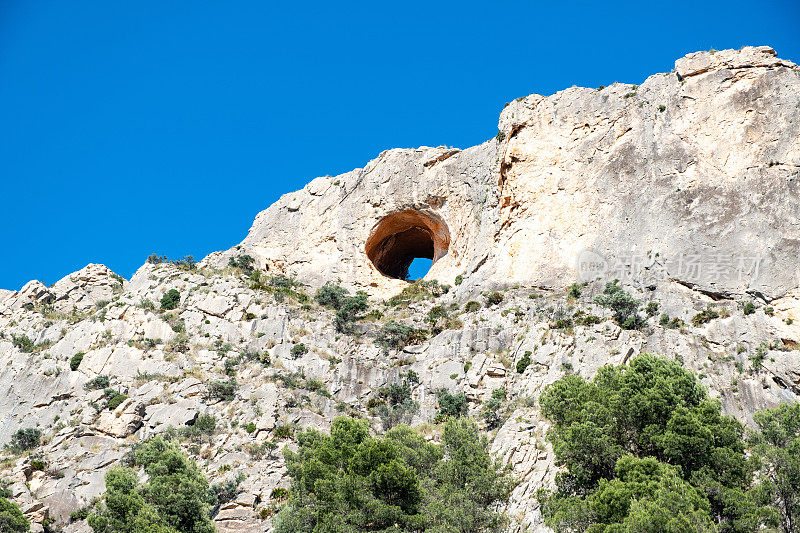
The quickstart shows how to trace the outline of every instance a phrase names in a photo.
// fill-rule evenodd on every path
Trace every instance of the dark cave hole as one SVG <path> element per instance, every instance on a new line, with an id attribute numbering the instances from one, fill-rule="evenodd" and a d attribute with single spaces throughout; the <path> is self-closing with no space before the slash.
<path id="1" fill-rule="evenodd" d="M 431 261 L 431 265 L 446 254 L 449 246 L 449 232 L 444 221 L 435 213 L 413 210 L 405 210 L 384 217 L 373 230 L 366 244 L 366 253 L 377 269 L 386 276 L 397 279 L 408 280 L 412 275 L 415 279 L 420 276 L 420 270 L 416 267 L 409 271 L 415 259 L 427 259 Z"/>

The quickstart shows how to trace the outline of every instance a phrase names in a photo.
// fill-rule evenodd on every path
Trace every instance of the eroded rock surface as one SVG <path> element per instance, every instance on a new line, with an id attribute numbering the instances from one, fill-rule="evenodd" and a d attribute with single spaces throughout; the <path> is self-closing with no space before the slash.
<path id="1" fill-rule="evenodd" d="M 219 531 L 270 531 L 275 488 L 288 486 L 281 450 L 294 443 L 288 432 L 314 427 L 325 430 L 340 413 L 369 417 L 376 432 L 384 426 L 368 405 L 380 389 L 411 369 L 420 377 L 412 392 L 420 407 L 411 424 L 432 423 L 437 413 L 436 389 L 464 392 L 477 420 L 495 388 L 508 390 L 499 427 L 490 430 L 492 451 L 520 478 L 508 508 L 510 531 L 544 531 L 534 493 L 552 482 L 556 469 L 536 400 L 544 387 L 571 371 L 590 378 L 604 363 L 620 364 L 645 351 L 680 360 L 720 399 L 726 412 L 751 425 L 754 411 L 800 398 L 800 197 L 800 70 L 765 47 L 691 54 L 677 61 L 675 73 L 653 75 L 639 85 L 617 84 L 601 89 L 571 88 L 548 97 L 533 95 L 509 103 L 500 116 L 498 138 L 468 149 L 434 148 L 388 150 L 362 168 L 339 176 L 318 178 L 260 213 L 242 245 L 209 256 L 197 266 L 147 263 L 125 281 L 102 265 L 90 265 L 49 287 L 33 280 L 19 291 L 0 291 L 0 445 L 21 427 L 40 427 L 46 440 L 35 452 L 5 453 L 0 472 L 15 501 L 39 528 L 47 518 L 71 532 L 88 531 L 84 520 L 68 524 L 70 512 L 89 505 L 104 493 L 104 473 L 123 458 L 131 443 L 165 432 L 179 432 L 184 448 L 214 484 L 243 477 L 237 496 L 221 505 L 215 518 Z M 337 333 L 331 312 L 306 298 L 326 281 L 368 292 L 372 314 L 355 322 L 353 335 Z M 621 330 L 592 299 L 615 277 L 644 304 L 658 303 L 658 311 L 641 331 Z M 399 278 L 409 254 L 436 259 L 428 276 L 451 288 L 388 300 L 409 285 Z M 375 341 L 377 331 L 390 319 L 430 331 L 426 341 L 386 352 Z M 257 275 L 228 267 L 229 258 L 255 257 Z M 181 292 L 176 310 L 160 311 L 159 301 L 170 288 Z M 721 317 L 694 327 L 690 319 L 710 304 Z M 565 318 L 597 314 L 599 324 L 563 326 Z M 568 298 L 564 286 L 586 280 L 579 298 Z M 195 423 L 214 418 L 214 431 L 192 432 Z M 661 313 L 683 320 L 683 325 L 663 327 Z M 527 353 L 532 363 L 520 374 L 515 364 Z M 125 397 L 110 406 L 108 388 Z M 433 321 L 428 314 L 435 308 L 447 317 Z M 743 303 L 753 302 L 756 312 L 744 315 Z M 429 425 L 430 439 L 438 439 L 437 426 Z M 376 254 L 368 253 L 373 234 Z"/>

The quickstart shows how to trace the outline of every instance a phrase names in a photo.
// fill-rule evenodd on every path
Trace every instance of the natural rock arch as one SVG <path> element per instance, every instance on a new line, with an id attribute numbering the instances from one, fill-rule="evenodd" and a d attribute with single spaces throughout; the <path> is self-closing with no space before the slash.
<path id="1" fill-rule="evenodd" d="M 374 266 L 385 276 L 398 279 L 407 279 L 409 266 L 415 258 L 428 258 L 435 262 L 447 253 L 450 241 L 449 230 L 444 220 L 433 212 L 408 209 L 387 215 L 375 226 L 366 242 L 365 251 Z"/>

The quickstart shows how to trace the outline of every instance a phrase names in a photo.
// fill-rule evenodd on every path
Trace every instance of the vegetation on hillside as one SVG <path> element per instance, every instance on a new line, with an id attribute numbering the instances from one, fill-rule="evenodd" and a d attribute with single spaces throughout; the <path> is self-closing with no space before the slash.
<path id="1" fill-rule="evenodd" d="M 575 375 L 567 375 L 547 388 L 540 398 L 541 410 L 554 424 L 548 435 L 558 464 L 565 469 L 556 476 L 556 491 L 541 490 L 538 495 L 547 524 L 558 532 L 699 531 L 746 532 L 783 523 L 785 533 L 796 532 L 798 476 L 800 472 L 800 407 L 795 406 L 759 413 L 756 417 L 760 430 L 751 437 L 753 456 L 747 455 L 743 426 L 732 417 L 722 416 L 719 402 L 710 398 L 695 376 L 677 363 L 646 354 L 633 359 L 628 366 L 604 366 L 591 382 Z M 753 477 L 760 465 L 762 475 Z"/>
<path id="2" fill-rule="evenodd" d="M 476 532 L 501 531 L 506 521 L 498 506 L 507 500 L 513 485 L 511 479 L 489 455 L 486 438 L 471 420 L 450 419 L 445 423 L 442 444 L 428 443 L 421 434 L 406 426 L 397 426 L 381 437 L 371 437 L 367 421 L 339 416 L 332 424 L 330 436 L 310 429 L 298 435 L 298 452 L 285 452 L 288 471 L 292 479 L 289 501 L 275 518 L 277 533 L 320 532 L 415 532 L 419 531 Z"/>
<path id="3" fill-rule="evenodd" d="M 210 517 L 210 510 L 214 502 L 214 493 L 192 459 L 187 458 L 176 443 L 157 436 L 135 447 L 131 452 L 129 461 L 131 466 L 142 468 L 149 478 L 146 483 L 139 483 L 137 472 L 132 468 L 120 466 L 112 467 L 105 476 L 107 490 L 104 500 L 88 518 L 89 524 L 96 533 L 137 533 L 145 531 L 156 533 L 212 533 L 215 529 Z"/>

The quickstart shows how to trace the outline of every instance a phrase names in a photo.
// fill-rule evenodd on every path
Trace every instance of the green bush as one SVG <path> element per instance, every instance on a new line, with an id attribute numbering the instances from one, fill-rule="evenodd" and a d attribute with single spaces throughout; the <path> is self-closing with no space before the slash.
<path id="1" fill-rule="evenodd" d="M 557 492 L 541 491 L 539 497 L 547 524 L 558 532 L 572 531 L 577 527 L 596 531 L 715 531 L 717 525 L 726 531 L 754 531 L 762 513 L 746 494 L 752 480 L 752 463 L 746 458 L 742 424 L 730 417 L 722 415 L 719 401 L 711 399 L 695 377 L 675 362 L 644 354 L 631 360 L 628 366 L 603 366 L 591 382 L 571 373 L 547 387 L 539 399 L 543 414 L 554 423 L 547 436 L 552 442 L 557 464 L 565 469 L 556 476 Z M 648 522 L 656 529 L 641 529 Z"/>
<path id="2" fill-rule="evenodd" d="M 385 323 L 377 333 L 375 342 L 387 352 L 391 349 L 399 350 L 408 345 L 418 343 L 424 341 L 427 337 L 427 333 L 423 330 L 417 329 L 411 326 L 393 321 Z"/>
<path id="3" fill-rule="evenodd" d="M 372 404 L 372 411 L 380 417 L 384 430 L 390 429 L 398 424 L 410 422 L 411 418 L 419 411 L 419 404 L 412 397 L 412 378 L 416 376 L 415 372 L 413 376 L 401 376 L 401 381 L 379 389 L 375 400 Z"/>
<path id="4" fill-rule="evenodd" d="M 473 300 L 474 301 L 468 301 L 465 305 L 464 310 L 468 313 L 476 311 L 480 309 L 482 305 L 478 302 Z"/>
<path id="5" fill-rule="evenodd" d="M 350 297 L 347 290 L 338 285 L 327 283 L 318 290 L 315 296 L 315 300 L 322 306 L 336 311 L 334 322 L 337 330 L 342 333 L 351 334 L 354 330 L 353 324 L 360 316 L 367 311 L 369 307 L 366 293 L 362 291 L 357 292 L 355 296 Z"/>
<path id="6" fill-rule="evenodd" d="M 788 524 L 800 525 L 800 403 L 787 404 L 782 402 L 777 408 L 764 410 L 753 414 L 758 429 L 750 435 L 749 441 L 753 452 L 758 459 L 760 474 L 758 483 L 753 491 L 778 514 L 784 532 L 792 531 Z"/>
<path id="7" fill-rule="evenodd" d="M 90 511 L 88 507 L 84 507 L 73 511 L 70 514 L 70 521 L 73 522 L 83 520 L 88 518 Z"/>
<path id="8" fill-rule="evenodd" d="M 163 310 L 171 310 L 176 309 L 180 302 L 180 293 L 175 289 L 171 289 L 162 296 L 160 303 L 160 308 Z"/>
<path id="9" fill-rule="evenodd" d="M 647 303 L 647 305 L 645 309 L 646 314 L 650 317 L 651 317 L 655 316 L 658 312 L 659 308 L 659 303 L 657 302 L 652 301 Z"/>
<path id="10" fill-rule="evenodd" d="M 22 352 L 27 353 L 34 351 L 35 347 L 34 342 L 30 338 L 25 335 L 20 335 L 12 334 L 12 344 L 16 347 Z"/>
<path id="11" fill-rule="evenodd" d="M 454 284 L 457 286 L 461 285 L 463 282 L 463 275 L 460 274 L 455 277 Z"/>
<path id="12" fill-rule="evenodd" d="M 27 533 L 30 529 L 30 522 L 22 513 L 18 506 L 4 497 L 0 496 L 0 532 L 5 533 Z"/>
<path id="13" fill-rule="evenodd" d="M 440 445 L 428 443 L 422 435 L 403 425 L 388 431 L 384 437 L 371 437 L 367 421 L 340 417 L 334 420 L 329 436 L 312 429 L 299 433 L 297 452 L 285 451 L 287 469 L 292 481 L 288 501 L 273 520 L 276 533 L 348 532 L 479 532 L 500 531 L 508 521 L 498 510 L 508 498 L 513 485 L 508 475 L 490 456 L 486 439 L 471 421 L 451 420 L 446 423 Z"/>
<path id="14" fill-rule="evenodd" d="M 237 268 L 241 270 L 243 274 L 248 275 L 252 274 L 254 270 L 255 259 L 251 256 L 247 254 L 243 254 L 236 257 L 230 257 L 228 265 L 233 268 Z"/>
<path id="15" fill-rule="evenodd" d="M 104 375 L 97 375 L 96 377 L 88 381 L 83 387 L 87 390 L 96 390 L 108 388 L 110 384 L 110 380 L 108 376 Z"/>
<path id="16" fill-rule="evenodd" d="M 206 479 L 192 460 L 187 458 L 176 443 L 165 440 L 160 435 L 134 447 L 130 456 L 132 466 L 142 468 L 148 477 L 147 483 L 139 483 L 136 471 L 128 467 L 116 466 L 108 470 L 105 477 L 107 491 L 104 500 L 88 518 L 89 524 L 96 533 L 137 533 L 146 531 L 150 533 L 213 533 L 215 529 L 210 517 L 210 510 L 214 497 Z"/>
<path id="17" fill-rule="evenodd" d="M 602 294 L 595 297 L 594 302 L 599 305 L 612 311 L 614 319 L 623 329 L 637 329 L 641 327 L 645 324 L 645 320 L 638 314 L 639 305 L 639 301 L 635 299 L 618 284 L 618 279 L 611 282 L 607 282 Z"/>
<path id="18" fill-rule="evenodd" d="M 359 317 L 359 316 L 367 311 L 369 307 L 367 300 L 367 294 L 360 290 L 354 297 L 345 297 L 336 313 L 334 322 L 337 330 L 342 333 L 351 334 L 354 330 L 353 324 Z"/>
<path id="19" fill-rule="evenodd" d="M 530 351 L 526 351 L 520 360 L 516 363 L 516 371 L 520 374 L 524 373 L 527 368 L 532 362 L 531 357 L 532 353 Z"/>
<path id="20" fill-rule="evenodd" d="M 765 316 L 766 315 L 771 317 L 774 316 L 774 308 L 771 306 L 766 306 L 764 309 Z"/>
<path id="21" fill-rule="evenodd" d="M 23 428 L 18 430 L 13 434 L 7 448 L 17 453 L 36 448 L 40 445 L 42 435 L 42 431 L 38 428 Z"/>
<path id="22" fill-rule="evenodd" d="M 438 413 L 437 418 L 453 417 L 457 418 L 468 415 L 468 406 L 466 397 L 464 393 L 452 394 L 446 389 L 442 388 L 436 391 L 436 395 L 438 404 Z"/>
<path id="23" fill-rule="evenodd" d="M 73 371 L 79 370 L 78 369 L 83 358 L 85 354 L 82 352 L 77 352 L 70 360 L 70 369 Z"/>
<path id="24" fill-rule="evenodd" d="M 569 298 L 578 299 L 582 295 L 581 286 L 577 283 L 573 283 L 565 289 Z"/>
<path id="25" fill-rule="evenodd" d="M 226 401 L 230 401 L 234 399 L 238 388 L 237 382 L 234 378 L 230 378 L 225 381 L 219 381 L 219 380 L 211 382 L 207 387 L 208 398 Z"/>
<path id="26" fill-rule="evenodd" d="M 498 305 L 505 299 L 502 293 L 498 291 L 493 291 L 485 296 L 486 304 L 487 307 Z"/>
<path id="27" fill-rule="evenodd" d="M 506 390 L 502 388 L 493 390 L 491 398 L 484 403 L 482 410 L 482 415 L 486 424 L 488 429 L 493 429 L 499 426 L 502 420 L 502 415 L 501 411 L 503 403 L 506 399 Z"/>
<path id="28" fill-rule="evenodd" d="M 324 307 L 335 310 L 340 309 L 344 301 L 348 296 L 349 292 L 344 288 L 335 284 L 327 283 L 319 288 L 314 298 L 318 303 Z"/>
<path id="29" fill-rule="evenodd" d="M 283 439 L 290 438 L 294 433 L 294 428 L 290 425 L 282 424 L 277 426 L 276 426 L 274 431 L 276 438 Z"/>
<path id="30" fill-rule="evenodd" d="M 245 425 L 245 431 L 249 434 L 251 434 L 256 431 L 257 428 L 254 422 L 252 422 L 252 421 Z"/>
<path id="31" fill-rule="evenodd" d="M 693 325 L 697 327 L 704 324 L 709 322 L 714 319 L 719 318 L 720 316 L 719 312 L 715 309 L 709 306 L 705 309 L 692 317 L 691 322 Z"/>
<path id="32" fill-rule="evenodd" d="M 755 307 L 753 303 L 751 302 L 746 302 L 743 307 L 743 314 L 746 316 L 755 313 Z"/>
<path id="33" fill-rule="evenodd" d="M 113 411 L 123 403 L 128 397 L 127 395 L 112 390 L 111 392 L 107 394 L 107 398 L 106 407 L 111 411 Z"/>
<path id="34" fill-rule="evenodd" d="M 303 343 L 299 343 L 294 345 L 291 349 L 291 355 L 296 358 L 308 353 L 308 348 Z"/>
<path id="35" fill-rule="evenodd" d="M 450 287 L 444 284 L 440 284 L 437 280 L 424 280 L 420 279 L 409 283 L 405 286 L 401 293 L 388 299 L 386 303 L 391 306 L 395 307 L 400 306 L 407 306 L 411 303 L 423 300 L 435 299 L 449 292 Z"/>

